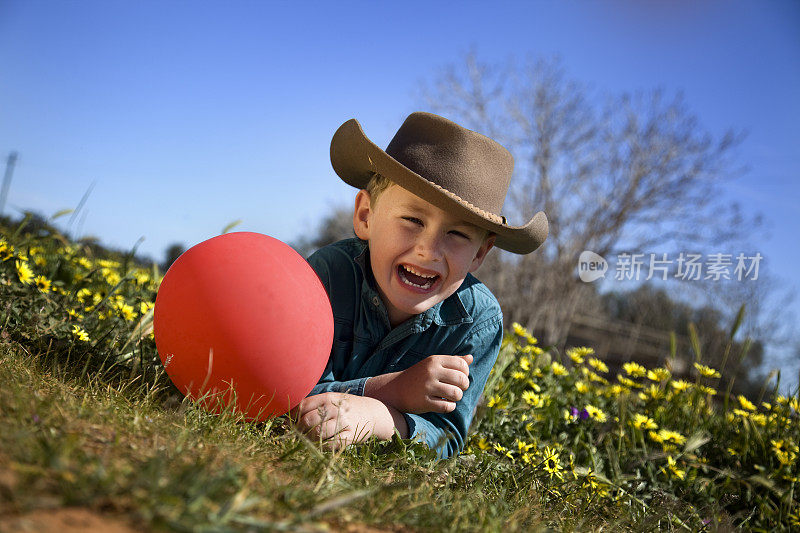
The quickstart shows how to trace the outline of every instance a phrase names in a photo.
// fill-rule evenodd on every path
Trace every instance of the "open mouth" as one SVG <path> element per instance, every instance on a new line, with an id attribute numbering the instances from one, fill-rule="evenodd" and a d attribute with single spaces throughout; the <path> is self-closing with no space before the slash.
<path id="1" fill-rule="evenodd" d="M 437 274 L 432 275 L 424 274 L 414 269 L 413 267 L 404 265 L 398 265 L 397 269 L 400 280 L 408 286 L 421 290 L 428 290 L 439 280 L 440 276 Z"/>

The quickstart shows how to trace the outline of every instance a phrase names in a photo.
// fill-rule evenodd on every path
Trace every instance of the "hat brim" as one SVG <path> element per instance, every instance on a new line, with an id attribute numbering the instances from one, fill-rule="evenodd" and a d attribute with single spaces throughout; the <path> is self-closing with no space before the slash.
<path id="1" fill-rule="evenodd" d="M 360 189 L 364 189 L 374 174 L 381 174 L 402 187 L 439 208 L 456 215 L 468 222 L 496 234 L 495 246 L 513 253 L 526 254 L 535 250 L 546 240 L 549 228 L 547 218 L 544 212 L 540 211 L 526 224 L 521 226 L 512 226 L 505 223 L 499 223 L 484 215 L 482 211 L 464 200 L 457 197 L 404 166 L 372 142 L 364 133 L 357 119 L 352 119 L 339 126 L 331 141 L 331 163 L 336 173 L 345 183 Z"/>

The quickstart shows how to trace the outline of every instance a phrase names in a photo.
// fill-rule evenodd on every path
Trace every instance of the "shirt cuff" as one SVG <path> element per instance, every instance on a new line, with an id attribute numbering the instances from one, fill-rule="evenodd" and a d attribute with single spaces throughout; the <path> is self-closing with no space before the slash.
<path id="1" fill-rule="evenodd" d="M 431 449 L 435 451 L 440 459 L 448 458 L 451 454 L 445 435 L 445 431 L 435 425 L 423 417 L 416 414 L 402 413 L 406 420 L 408 427 L 409 435 L 409 439 L 416 439 L 425 444 Z"/>
<path id="2" fill-rule="evenodd" d="M 308 396 L 311 396 L 328 392 L 334 392 L 347 393 L 360 396 L 363 396 L 366 382 L 368 378 L 367 377 L 345 381 L 335 381 L 319 383 L 312 389 Z"/>

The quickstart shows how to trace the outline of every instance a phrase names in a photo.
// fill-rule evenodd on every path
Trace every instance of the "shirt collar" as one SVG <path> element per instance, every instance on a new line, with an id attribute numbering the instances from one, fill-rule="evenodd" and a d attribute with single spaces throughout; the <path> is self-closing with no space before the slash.
<path id="1" fill-rule="evenodd" d="M 453 295 L 413 318 L 414 324 L 426 329 L 432 322 L 442 326 L 448 326 L 474 322 L 472 318 L 467 312 L 458 290 Z M 375 298 L 380 298 L 368 261 L 369 253 L 367 242 L 359 239 L 359 244 L 362 248 L 361 252 L 354 258 L 354 262 L 361 268 L 364 278 L 362 286 L 362 300 L 368 305 L 375 302 Z"/>

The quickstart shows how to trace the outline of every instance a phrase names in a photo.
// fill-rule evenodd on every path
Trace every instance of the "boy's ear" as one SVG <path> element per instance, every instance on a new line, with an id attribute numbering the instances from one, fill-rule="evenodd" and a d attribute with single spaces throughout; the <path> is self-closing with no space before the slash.
<path id="1" fill-rule="evenodd" d="M 496 236 L 492 234 L 485 239 L 483 243 L 478 250 L 475 257 L 472 262 L 469 271 L 471 273 L 478 269 L 482 263 L 489 251 L 494 245 L 495 240 Z"/>
<path id="2" fill-rule="evenodd" d="M 369 240 L 369 226 L 371 211 L 371 201 L 369 193 L 363 189 L 358 192 L 358 193 L 355 199 L 355 204 L 353 216 L 353 224 L 354 230 L 358 238 L 367 241 Z"/>

